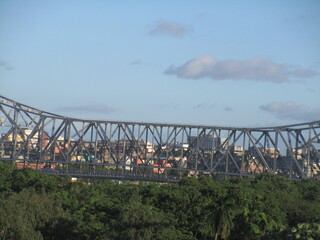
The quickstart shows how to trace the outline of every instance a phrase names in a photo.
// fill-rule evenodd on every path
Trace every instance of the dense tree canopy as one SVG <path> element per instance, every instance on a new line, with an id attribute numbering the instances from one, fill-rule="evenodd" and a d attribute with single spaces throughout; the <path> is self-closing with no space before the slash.
<path id="1" fill-rule="evenodd" d="M 19 170 L 9 165 L 0 164 L 0 239 L 125 239 L 177 239 L 228 239 L 232 240 L 241 239 L 259 239 L 263 240 L 274 239 L 320 239 L 320 182 L 311 180 L 291 181 L 275 175 L 260 175 L 253 179 L 231 179 L 221 182 L 208 178 L 185 178 L 179 184 L 131 183 L 116 184 L 108 180 L 83 180 L 73 183 L 67 178 L 45 175 L 31 169 L 25 169 Z"/>

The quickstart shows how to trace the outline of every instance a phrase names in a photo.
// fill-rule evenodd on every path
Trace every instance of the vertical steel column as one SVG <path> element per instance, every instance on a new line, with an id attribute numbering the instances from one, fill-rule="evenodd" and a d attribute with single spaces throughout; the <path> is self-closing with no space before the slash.
<path id="1" fill-rule="evenodd" d="M 275 131 L 275 146 L 274 146 L 275 148 L 275 152 L 273 164 L 273 169 L 275 173 L 277 170 L 277 154 L 275 153 L 278 153 L 280 157 L 280 152 L 278 150 L 278 131 Z"/>
<path id="2" fill-rule="evenodd" d="M 117 145 L 117 164 L 121 163 L 120 162 L 120 155 L 119 157 L 120 149 L 120 123 L 116 124 L 118 125 L 117 128 L 118 128 L 118 132 Z"/>
<path id="3" fill-rule="evenodd" d="M 154 146 L 155 138 L 154 134 L 155 130 L 155 126 L 153 124 L 152 126 L 153 130 L 151 131 L 150 129 L 150 131 L 152 135 L 152 145 L 154 149 L 155 144 Z M 151 156 L 152 156 L 152 160 L 151 158 L 152 161 L 152 164 L 154 164 L 154 160 L 155 150 L 154 150 Z M 148 130 L 147 133 L 148 135 Z"/>
<path id="4" fill-rule="evenodd" d="M 299 136 L 297 131 L 299 130 L 296 130 L 294 131 L 296 135 L 295 140 L 295 158 L 298 159 L 298 152 L 299 148 L 298 150 L 299 145 L 298 147 L 299 143 Z"/>
<path id="5" fill-rule="evenodd" d="M 169 126 L 165 127 L 167 128 L 167 136 L 165 150 L 166 155 L 166 159 L 165 163 L 167 164 L 168 163 L 169 153 Z M 161 130 L 161 134 L 162 136 L 162 132 Z M 165 172 L 167 172 L 166 170 Z"/>
<path id="6" fill-rule="evenodd" d="M 18 116 L 17 103 L 15 102 L 13 103 L 14 109 L 14 119 L 13 119 L 15 124 L 14 125 L 14 129 L 12 133 L 12 137 L 13 149 L 11 157 L 12 161 L 12 165 L 16 164 L 15 163 L 15 159 L 12 158 L 16 155 L 17 139 L 18 123 Z"/>
<path id="7" fill-rule="evenodd" d="M 308 177 L 313 177 L 313 167 L 311 162 L 310 164 L 310 150 L 311 150 L 309 145 L 307 145 L 307 157 L 308 173 Z M 309 124 L 308 135 L 308 142 L 307 142 L 308 144 L 311 138 L 311 124 Z"/>
<path id="8" fill-rule="evenodd" d="M 39 138 L 39 159 L 37 162 L 37 169 L 38 167 L 38 161 L 40 161 L 42 164 L 43 159 L 44 161 L 43 156 L 43 145 L 45 140 L 44 137 L 44 125 L 46 118 L 41 116 L 40 118 L 41 124 L 41 131 L 39 128 L 39 134 L 38 132 Z"/>
<path id="9" fill-rule="evenodd" d="M 229 167 L 228 169 L 229 161 L 229 153 L 231 149 L 229 149 L 230 143 L 230 139 L 231 133 L 230 135 L 230 130 L 228 130 L 227 145 L 226 159 L 225 162 L 225 173 L 228 173 Z"/>
<path id="10" fill-rule="evenodd" d="M 211 129 L 212 139 L 212 146 L 210 160 L 210 172 L 212 171 L 213 163 L 213 157 L 216 150 L 215 143 L 215 129 Z M 220 146 L 220 143 L 219 144 Z"/>
<path id="11" fill-rule="evenodd" d="M 122 170 L 123 174 L 124 174 L 126 170 L 125 171 L 126 163 L 126 156 L 127 158 L 126 153 L 126 130 L 127 126 L 124 124 L 122 124 L 123 134 L 123 148 L 122 152 L 123 156 L 122 164 L 123 164 Z M 130 158 L 130 162 L 132 163 L 132 158 Z"/>
<path id="12" fill-rule="evenodd" d="M 245 143 L 246 138 L 246 134 L 243 134 L 242 150 L 241 166 L 240 170 L 241 170 L 240 174 L 243 174 L 245 169 L 247 169 L 244 167 L 245 155 L 245 145 L 246 141 Z"/>
<path id="13" fill-rule="evenodd" d="M 141 147 L 140 142 L 141 142 L 140 138 L 141 130 L 141 126 L 139 123 L 138 127 L 138 131 L 137 144 L 137 157 L 140 158 L 141 152 Z M 146 158 L 146 154 L 144 158 L 146 164 L 147 161 Z M 141 159 L 142 161 L 142 156 Z"/>
<path id="14" fill-rule="evenodd" d="M 66 160 L 68 163 L 71 159 L 70 158 L 70 154 L 69 150 L 70 152 L 69 148 L 70 150 L 71 133 L 71 122 L 69 119 L 68 124 L 66 129 L 67 133 L 67 149 L 66 147 L 67 151 L 66 149 L 67 154 L 66 156 Z"/>
<path id="15" fill-rule="evenodd" d="M 199 132 L 200 132 L 199 128 L 197 128 L 197 132 L 196 143 L 196 148 L 194 148 L 196 152 L 195 161 L 195 174 L 197 177 L 198 173 L 198 159 L 199 155 L 198 157 L 199 153 Z M 191 154 L 194 155 L 194 154 L 195 153 Z"/>
<path id="16" fill-rule="evenodd" d="M 52 153 L 53 151 L 53 156 L 52 160 L 55 161 L 55 146 L 56 144 L 54 140 L 53 138 L 52 141 L 54 141 L 54 142 L 51 143 L 52 148 L 53 146 Z M 55 132 L 55 128 L 56 120 L 54 117 L 53 120 L 52 127 L 51 136 L 53 136 Z"/>
<path id="17" fill-rule="evenodd" d="M 267 140 L 266 131 L 262 131 L 264 132 L 262 133 L 264 137 L 263 149 L 264 147 L 263 152 L 264 156 L 268 155 L 267 154 L 267 148 L 266 150 Z"/>

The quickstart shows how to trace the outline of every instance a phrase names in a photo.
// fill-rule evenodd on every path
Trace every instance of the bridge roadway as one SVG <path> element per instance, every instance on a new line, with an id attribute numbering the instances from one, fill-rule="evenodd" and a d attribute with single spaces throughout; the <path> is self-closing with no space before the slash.
<path id="1" fill-rule="evenodd" d="M 78 119 L 67 117 L 37 109 L 2 96 L 0 96 L 0 161 L 9 161 L 20 167 L 32 167 L 49 174 L 71 175 L 77 177 L 102 177 L 115 179 L 140 180 L 171 182 L 179 181 L 184 176 L 218 175 L 243 176 L 252 176 L 264 172 L 278 174 L 295 179 L 320 177 L 320 120 L 282 126 L 275 126 L 251 128 L 158 123 L 109 121 Z"/>
<path id="2" fill-rule="evenodd" d="M 95 178 L 108 179 L 126 181 L 140 181 L 159 182 L 178 183 L 181 179 L 181 177 L 175 176 L 159 175 L 149 176 L 146 174 L 136 173 L 128 171 L 123 173 L 111 173 L 107 171 L 95 170 L 89 170 L 85 171 L 81 170 L 77 170 L 59 169 L 60 170 L 54 169 L 50 169 L 42 168 L 44 169 L 39 169 L 40 172 L 51 175 L 68 176 L 70 176 L 76 178 Z"/>

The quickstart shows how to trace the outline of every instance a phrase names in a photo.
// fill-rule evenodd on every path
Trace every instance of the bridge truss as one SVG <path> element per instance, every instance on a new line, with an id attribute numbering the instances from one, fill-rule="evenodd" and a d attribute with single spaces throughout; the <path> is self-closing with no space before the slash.
<path id="1" fill-rule="evenodd" d="M 292 125 L 271 127 L 253 128 L 243 128 L 210 126 L 129 122 L 86 120 L 66 117 L 37 109 L 4 97 L 0 95 L 0 161 L 7 161 L 20 167 L 32 167 L 49 174 L 54 174 L 90 177 L 103 177 L 117 179 L 159 181 L 178 181 L 185 176 L 199 176 L 203 175 L 226 176 L 253 176 L 258 173 L 266 172 L 284 175 L 289 178 L 318 178 L 320 174 L 320 120 L 316 121 Z"/>

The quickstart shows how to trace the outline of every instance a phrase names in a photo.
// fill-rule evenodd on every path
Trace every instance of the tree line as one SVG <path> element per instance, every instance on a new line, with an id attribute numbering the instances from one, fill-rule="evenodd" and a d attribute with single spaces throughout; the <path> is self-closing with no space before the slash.
<path id="1" fill-rule="evenodd" d="M 129 239 L 139 240 L 152 239 L 174 239 L 178 240 L 211 239 L 249 240 L 298 239 L 320 239 L 320 182 L 311 180 L 291 181 L 276 175 L 263 174 L 251 179 L 231 179 L 219 182 L 207 177 L 198 179 L 192 178 L 185 178 L 177 184 L 133 183 L 116 184 L 109 180 L 80 180 L 72 183 L 69 178 L 46 175 L 31 169 L 19 169 L 7 164 L 0 164 L 0 239 L 112 239 L 118 240 Z"/>

